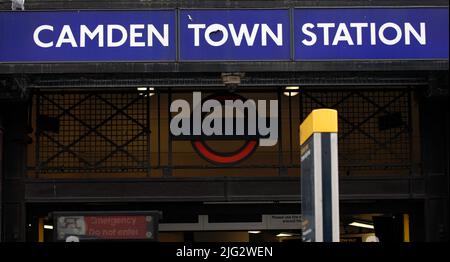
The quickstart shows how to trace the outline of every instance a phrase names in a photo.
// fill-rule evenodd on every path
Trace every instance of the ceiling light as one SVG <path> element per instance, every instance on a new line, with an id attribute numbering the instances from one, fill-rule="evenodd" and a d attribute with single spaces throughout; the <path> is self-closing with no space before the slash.
<path id="1" fill-rule="evenodd" d="M 285 92 L 282 93 L 286 96 L 295 96 L 299 94 L 299 92 L 292 92 L 292 90 L 299 90 L 299 86 L 289 86 L 285 87 Z"/>
<path id="2" fill-rule="evenodd" d="M 251 230 L 247 232 L 250 234 L 258 234 L 262 232 L 260 231 L 253 231 Z"/>
<path id="3" fill-rule="evenodd" d="M 53 225 L 44 225 L 44 229 L 53 229 Z"/>
<path id="4" fill-rule="evenodd" d="M 137 91 L 141 92 L 138 94 L 141 95 L 142 95 L 146 97 L 147 95 L 148 94 L 142 92 L 146 92 L 148 91 L 149 96 L 153 96 L 154 94 L 154 92 L 150 92 L 155 90 L 154 87 L 137 87 Z"/>
<path id="5" fill-rule="evenodd" d="M 280 233 L 275 236 L 277 237 L 291 237 L 294 235 L 290 233 Z"/>
<path id="6" fill-rule="evenodd" d="M 370 229 L 374 229 L 374 226 L 370 224 L 366 223 L 357 222 L 353 222 L 348 225 L 352 226 L 366 228 Z"/>

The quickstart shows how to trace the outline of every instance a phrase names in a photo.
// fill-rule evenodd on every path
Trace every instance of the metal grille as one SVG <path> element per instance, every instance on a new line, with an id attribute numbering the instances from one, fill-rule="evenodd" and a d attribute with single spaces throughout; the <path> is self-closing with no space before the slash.
<path id="1" fill-rule="evenodd" d="M 168 134 L 168 122 L 170 118 L 168 106 L 172 100 L 181 95 L 189 95 L 197 89 L 184 88 L 179 90 L 159 87 L 155 91 L 154 96 L 133 90 L 78 91 L 38 91 L 35 96 L 37 117 L 36 148 L 36 170 L 41 173 L 48 172 L 62 173 L 105 172 L 144 172 L 156 174 L 170 175 L 173 169 L 189 169 L 201 171 L 212 168 L 216 173 L 227 167 L 211 165 L 200 159 L 185 142 L 173 141 Z M 407 170 L 411 167 L 410 100 L 411 91 L 407 88 L 399 89 L 357 89 L 353 87 L 344 89 L 327 88 L 327 89 L 305 88 L 300 91 L 300 95 L 288 98 L 282 95 L 282 88 L 261 89 L 244 89 L 249 97 L 278 97 L 280 104 L 279 116 L 280 122 L 279 139 L 276 147 L 266 149 L 260 148 L 247 160 L 233 168 L 260 168 L 282 171 L 287 168 L 291 168 L 293 173 L 298 173 L 299 163 L 298 125 L 315 108 L 333 108 L 339 111 L 339 163 L 342 174 L 349 174 L 356 170 L 361 174 L 361 170 L 379 171 L 398 169 Z M 155 158 L 150 159 L 151 152 Z M 152 126 L 153 134 L 149 134 Z M 211 92 L 219 88 L 215 87 Z"/>
<path id="2" fill-rule="evenodd" d="M 144 171 L 149 168 L 149 146 L 148 139 L 149 135 L 148 116 L 145 109 L 149 106 L 147 96 L 137 93 L 111 93 L 105 94 L 92 92 L 84 93 L 37 93 L 37 140 L 36 155 L 38 172 L 77 172 L 88 170 L 92 172 L 125 172 L 131 169 Z"/>
<path id="3" fill-rule="evenodd" d="M 332 108 L 338 110 L 339 138 L 339 164 L 341 171 L 348 172 L 352 170 L 369 169 L 406 168 L 411 164 L 410 149 L 410 92 L 407 88 L 402 90 L 358 91 L 329 91 L 325 92 L 307 91 L 302 93 L 302 114 L 304 119 L 313 109 L 322 108 Z"/>

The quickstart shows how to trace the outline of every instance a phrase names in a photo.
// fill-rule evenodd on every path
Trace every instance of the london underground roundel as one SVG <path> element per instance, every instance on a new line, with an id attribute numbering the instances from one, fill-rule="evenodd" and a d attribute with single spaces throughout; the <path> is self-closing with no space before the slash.
<path id="1" fill-rule="evenodd" d="M 231 165 L 236 164 L 242 161 L 248 157 L 257 149 L 258 145 L 258 138 L 254 136 L 241 136 L 240 135 L 238 139 L 237 136 L 223 137 L 217 138 L 216 140 L 221 140 L 223 144 L 227 141 L 240 140 L 244 143 L 239 148 L 229 151 L 224 151 L 223 149 L 217 148 L 208 144 L 208 140 L 214 140 L 214 137 L 208 138 L 203 136 L 198 139 L 192 140 L 192 145 L 196 152 L 204 159 L 216 165 Z M 240 95 L 233 93 L 216 93 L 205 98 L 204 100 L 214 99 L 218 101 L 225 106 L 225 100 L 237 100 L 246 101 L 247 99 Z M 245 119 L 246 121 L 249 115 L 245 114 Z M 203 114 L 202 118 L 205 116 Z"/>
<path id="2" fill-rule="evenodd" d="M 190 140 L 195 151 L 203 158 L 208 161 L 217 165 L 233 165 L 243 160 L 252 154 L 258 146 L 276 146 L 278 138 L 278 100 L 272 100 L 269 101 L 248 99 L 235 93 L 225 92 L 212 94 L 202 99 L 201 92 L 193 92 L 192 101 L 192 105 L 187 101 L 183 99 L 177 99 L 170 104 L 170 113 L 177 113 L 170 121 L 170 131 L 173 138 L 183 140 Z"/>

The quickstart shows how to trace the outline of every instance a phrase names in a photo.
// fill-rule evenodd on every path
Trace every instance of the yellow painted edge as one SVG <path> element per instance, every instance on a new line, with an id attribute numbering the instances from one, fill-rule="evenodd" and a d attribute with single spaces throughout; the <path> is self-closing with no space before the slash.
<path id="1" fill-rule="evenodd" d="M 404 242 L 410 242 L 410 235 L 409 218 L 409 214 L 403 214 L 403 218 L 404 236 Z"/>
<path id="2" fill-rule="evenodd" d="M 38 223 L 38 242 L 44 242 L 44 218 L 39 218 Z"/>
<path id="3" fill-rule="evenodd" d="M 330 109 L 317 109 L 312 111 L 300 126 L 300 145 L 302 145 L 313 133 L 317 133 L 321 132 L 326 133 L 338 133 L 338 115 L 336 110 Z"/>

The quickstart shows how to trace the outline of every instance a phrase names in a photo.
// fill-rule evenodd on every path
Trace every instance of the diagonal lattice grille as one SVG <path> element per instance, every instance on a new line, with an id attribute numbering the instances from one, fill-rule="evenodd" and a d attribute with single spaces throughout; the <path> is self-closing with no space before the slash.
<path id="1" fill-rule="evenodd" d="M 363 169 L 372 168 L 382 169 L 386 168 L 407 167 L 410 163 L 410 139 L 409 90 L 362 91 L 337 91 L 321 92 L 307 91 L 302 94 L 303 118 L 314 109 L 321 108 L 332 108 L 338 110 L 339 136 L 339 164 L 341 168 Z"/>
<path id="2" fill-rule="evenodd" d="M 99 172 L 119 172 L 139 169 L 144 170 L 149 168 L 149 161 L 148 138 L 149 134 L 147 110 L 148 105 L 147 97 L 136 93 L 106 94 L 89 92 L 91 93 L 54 94 L 50 93 L 38 93 L 38 128 L 37 135 L 39 142 L 37 149 L 38 171 L 71 172 L 78 172 L 82 170 L 87 170 Z"/>

